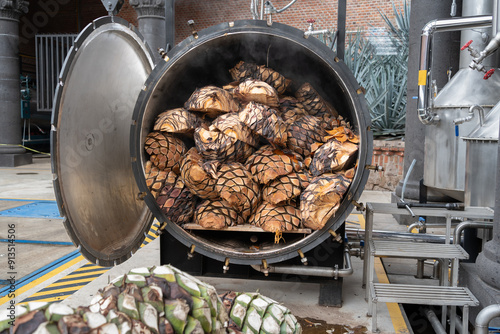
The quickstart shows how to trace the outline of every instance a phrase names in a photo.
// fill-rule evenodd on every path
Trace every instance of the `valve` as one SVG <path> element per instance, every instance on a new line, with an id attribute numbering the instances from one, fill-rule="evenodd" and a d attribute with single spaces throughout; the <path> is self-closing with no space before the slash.
<path id="1" fill-rule="evenodd" d="M 187 255 L 187 259 L 190 260 L 194 257 L 194 253 L 195 249 L 196 246 L 193 244 L 192 244 L 189 251 Z"/>
<path id="2" fill-rule="evenodd" d="M 230 259 L 228 258 L 226 258 L 223 266 L 223 273 L 226 274 L 228 272 L 229 268 L 229 263 Z"/>
<path id="3" fill-rule="evenodd" d="M 301 262 L 305 265 L 307 266 L 308 264 L 307 256 L 306 258 L 304 254 L 302 251 L 303 250 L 298 249 L 300 250 L 297 251 L 301 259 Z"/>
<path id="4" fill-rule="evenodd" d="M 484 76 L 483 79 L 486 80 L 488 79 L 494 74 L 495 70 L 493 67 L 492 69 L 488 70 Z"/>
<path id="5" fill-rule="evenodd" d="M 314 19 L 308 19 L 306 22 L 310 24 L 312 24 L 316 22 L 316 20 Z"/>
<path id="6" fill-rule="evenodd" d="M 461 51 L 463 51 L 468 48 L 470 48 L 468 47 L 472 44 L 473 40 L 469 40 L 466 44 L 461 47 Z"/>

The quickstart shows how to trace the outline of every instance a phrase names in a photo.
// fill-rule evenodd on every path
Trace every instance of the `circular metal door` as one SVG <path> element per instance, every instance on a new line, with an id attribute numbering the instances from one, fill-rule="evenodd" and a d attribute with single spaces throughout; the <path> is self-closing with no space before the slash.
<path id="1" fill-rule="evenodd" d="M 135 102 L 154 65 L 151 52 L 141 38 L 126 21 L 111 17 L 105 17 L 96 20 L 87 26 L 74 43 L 61 72 L 52 117 L 51 146 L 55 193 L 64 224 L 73 241 L 88 260 L 104 266 L 113 265 L 124 261 L 139 248 L 152 222 L 152 215 L 142 200 L 138 199 L 138 189 L 132 171 L 130 157 L 130 125 Z"/>

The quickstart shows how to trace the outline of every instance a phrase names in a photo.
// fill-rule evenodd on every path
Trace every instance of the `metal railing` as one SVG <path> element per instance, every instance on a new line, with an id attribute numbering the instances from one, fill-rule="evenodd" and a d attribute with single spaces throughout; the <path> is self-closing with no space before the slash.
<path id="1" fill-rule="evenodd" d="M 36 35 L 36 75 L 37 97 L 37 106 L 38 111 L 51 111 L 53 106 L 53 100 L 58 81 L 58 77 L 63 65 L 65 59 L 77 36 L 76 34 L 48 34 L 46 35 Z"/>

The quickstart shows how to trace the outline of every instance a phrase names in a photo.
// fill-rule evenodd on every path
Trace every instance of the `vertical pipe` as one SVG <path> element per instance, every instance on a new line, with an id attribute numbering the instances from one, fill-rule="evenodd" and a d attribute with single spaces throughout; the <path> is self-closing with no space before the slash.
<path id="1" fill-rule="evenodd" d="M 41 104 L 40 101 L 40 92 L 39 88 L 41 83 L 40 82 L 39 77 L 40 79 L 40 72 L 39 53 L 39 39 L 37 35 L 35 38 L 35 61 L 36 65 L 35 67 L 36 77 L 37 97 L 37 102 L 39 109 Z"/>
<path id="2" fill-rule="evenodd" d="M 44 36 L 45 54 L 44 53 L 45 67 L 45 73 L 47 74 L 45 77 L 45 100 L 46 98 L 45 104 L 45 108 L 49 108 L 50 107 L 49 103 L 50 99 L 50 79 L 48 74 L 49 66 L 49 56 L 48 52 L 49 48 L 49 40 L 47 36 Z"/>
<path id="3" fill-rule="evenodd" d="M 170 47 L 171 49 L 175 44 L 175 1 L 173 0 L 166 0 L 165 5 L 165 18 L 166 36 L 166 40 L 165 49 L 168 53 Z"/>
<path id="4" fill-rule="evenodd" d="M 344 60 L 345 51 L 346 25 L 346 1 L 348 0 L 338 0 L 338 19 L 337 28 L 338 32 L 337 45 L 337 55 L 340 59 Z"/>
<path id="5" fill-rule="evenodd" d="M 13 0 L 11 1 L 0 1 L 0 93 L 2 96 L 2 100 L 0 104 L 0 143 L 5 145 L 0 146 L 0 166 L 16 166 L 22 163 L 17 163 L 21 154 L 25 152 L 24 148 L 19 147 L 22 143 L 22 130 L 20 96 L 19 49 L 19 17 L 28 10 L 26 1 Z"/>
<path id="6" fill-rule="evenodd" d="M 496 36 L 496 35 L 500 30 L 498 26 L 499 24 L 499 13 L 500 7 L 498 3 L 500 1 L 496 0 L 493 0 L 493 13 L 492 32 L 492 36 Z"/>

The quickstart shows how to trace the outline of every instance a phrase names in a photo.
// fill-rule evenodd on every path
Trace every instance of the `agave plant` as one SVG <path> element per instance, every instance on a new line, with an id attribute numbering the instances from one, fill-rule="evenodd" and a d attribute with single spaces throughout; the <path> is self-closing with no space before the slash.
<path id="1" fill-rule="evenodd" d="M 406 110 L 407 64 L 408 58 L 410 6 L 405 1 L 403 10 L 398 11 L 393 2 L 393 7 L 396 24 L 395 26 L 384 13 L 380 13 L 387 26 L 387 31 L 391 42 L 397 51 L 393 54 L 387 55 L 377 54 L 375 46 L 359 30 L 349 38 L 345 56 L 345 62 L 361 85 L 367 90 L 366 97 L 370 110 L 372 121 L 372 127 L 375 136 L 398 136 L 404 134 Z"/>

